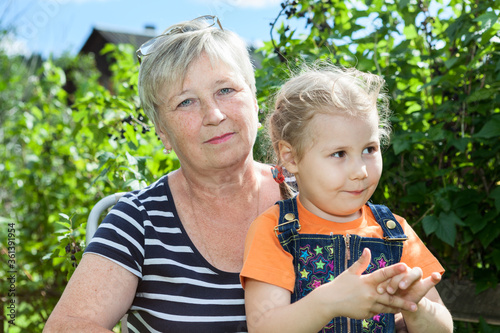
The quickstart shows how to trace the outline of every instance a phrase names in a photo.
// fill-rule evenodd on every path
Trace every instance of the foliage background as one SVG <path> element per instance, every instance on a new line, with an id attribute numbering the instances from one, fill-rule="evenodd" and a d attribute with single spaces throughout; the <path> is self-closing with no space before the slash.
<path id="1" fill-rule="evenodd" d="M 477 293 L 497 286 L 500 268 L 500 164 L 500 44 L 499 1 L 429 1 L 416 0 L 390 1 L 368 0 L 356 3 L 333 0 L 284 1 L 276 22 L 272 22 L 273 38 L 261 48 L 262 68 L 256 71 L 262 123 L 270 107 L 273 94 L 283 81 L 305 61 L 326 59 L 338 64 L 384 75 L 392 101 L 394 131 L 391 144 L 384 153 L 384 173 L 373 201 L 389 205 L 394 212 L 405 217 L 445 266 L 447 279 L 475 281 Z M 109 91 L 100 85 L 92 56 L 67 56 L 52 60 L 8 56 L 0 51 L 0 237 L 0 274 L 7 277 L 9 256 L 7 244 L 9 226 L 15 227 L 16 253 L 16 326 L 8 325 L 9 309 L 4 306 L 0 315 L 4 331 L 21 332 L 39 332 L 58 299 L 84 248 L 86 218 L 91 207 L 101 198 L 111 193 L 139 188 L 179 166 L 174 154 L 166 156 L 148 120 L 144 118 L 137 96 L 137 65 L 131 45 L 107 46 L 104 52 L 114 59 L 112 87 Z M 496 329 L 482 322 L 478 324 L 457 323 L 458 332 L 492 332 Z M 255 150 L 257 159 L 266 160 L 270 154 L 264 134 L 261 130 Z M 8 299 L 9 281 L 2 279 L 0 293 L 3 305 Z"/>

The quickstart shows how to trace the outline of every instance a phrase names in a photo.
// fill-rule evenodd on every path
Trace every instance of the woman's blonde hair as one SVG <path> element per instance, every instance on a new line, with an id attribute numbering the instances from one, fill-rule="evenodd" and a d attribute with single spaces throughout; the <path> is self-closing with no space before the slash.
<path id="1" fill-rule="evenodd" d="M 189 65 L 203 54 L 207 55 L 212 63 L 221 62 L 242 75 L 245 81 L 249 86 L 254 95 L 256 91 L 254 71 L 245 42 L 233 32 L 213 26 L 202 20 L 195 20 L 183 22 L 173 25 L 164 31 L 172 31 L 174 32 L 159 37 L 153 46 L 154 50 L 149 54 L 143 57 L 139 73 L 139 81 L 138 86 L 141 103 L 146 114 L 158 127 L 158 107 L 163 103 L 169 88 L 174 89 L 183 83 Z"/>
<path id="2" fill-rule="evenodd" d="M 302 69 L 284 84 L 276 96 L 274 111 L 268 118 L 268 129 L 272 145 L 278 159 L 277 164 L 281 166 L 283 162 L 279 160 L 279 142 L 283 140 L 289 143 L 293 148 L 296 155 L 299 160 L 304 156 L 305 151 L 313 138 L 313 133 L 307 130 L 308 125 L 315 114 L 338 114 L 356 117 L 365 117 L 375 110 L 378 110 L 381 145 L 388 143 L 391 130 L 389 120 L 390 113 L 388 97 L 384 91 L 385 83 L 384 79 L 377 75 L 360 71 L 354 68 L 342 68 L 323 61 L 309 66 L 304 65 Z M 289 190 L 282 188 L 282 196 L 288 197 Z"/>

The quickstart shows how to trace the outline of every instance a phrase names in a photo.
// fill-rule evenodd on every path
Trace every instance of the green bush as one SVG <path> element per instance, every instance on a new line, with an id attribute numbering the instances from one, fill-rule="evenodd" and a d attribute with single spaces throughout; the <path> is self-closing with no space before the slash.
<path id="1" fill-rule="evenodd" d="M 390 146 L 384 153 L 384 171 L 373 201 L 388 205 L 395 213 L 404 216 L 446 268 L 445 278 L 473 280 L 478 292 L 497 287 L 500 273 L 500 66 L 499 1 L 393 1 L 372 0 L 356 3 L 328 0 L 283 1 L 281 11 L 273 24 L 276 29 L 273 40 L 266 42 L 262 50 L 266 56 L 258 73 L 258 89 L 262 102 L 303 62 L 325 59 L 337 64 L 379 74 L 385 78 L 391 98 L 393 133 Z M 485 331 L 474 326 L 473 331 Z"/>
<path id="2" fill-rule="evenodd" d="M 335 63 L 384 75 L 392 101 L 394 131 L 391 144 L 384 153 L 384 173 L 373 201 L 387 204 L 396 213 L 406 218 L 447 269 L 446 278 L 474 280 L 478 292 L 497 286 L 500 267 L 500 167 L 499 163 L 500 105 L 500 43 L 498 15 L 499 1 L 488 0 L 477 2 L 452 0 L 441 9 L 442 1 L 397 1 L 393 3 L 379 0 L 366 1 L 353 6 L 348 2 L 321 0 L 285 1 L 273 27 L 274 39 L 265 43 L 262 49 L 262 69 L 256 70 L 258 97 L 263 122 L 269 108 L 269 101 L 278 86 L 301 62 L 328 59 Z M 161 144 L 139 106 L 136 87 L 138 71 L 133 48 L 127 45 L 109 46 L 103 52 L 114 58 L 109 90 L 102 87 L 92 57 L 82 55 L 44 61 L 39 58 L 9 57 L 0 51 L 0 227 L 1 276 L 15 276 L 15 283 L 2 279 L 0 289 L 7 292 L 15 285 L 15 298 L 3 291 L 0 297 L 3 304 L 2 327 L 10 332 L 40 332 L 81 256 L 84 245 L 86 219 L 90 209 L 100 198 L 115 192 L 140 188 L 180 165 L 174 154 L 164 156 Z M 263 132 L 259 132 L 255 154 L 258 159 L 267 159 L 269 150 Z M 494 331 L 485 322 L 474 325 L 458 323 L 458 331 Z M 10 301 L 15 300 L 15 326 L 9 325 Z M 9 241 L 16 244 L 14 253 Z"/>
<path id="3" fill-rule="evenodd" d="M 2 302 L 6 307 L 13 299 L 15 306 L 15 318 L 9 317 L 11 308 L 3 307 L 2 327 L 10 332 L 40 332 L 81 257 L 84 246 L 86 221 L 89 211 L 98 200 L 111 193 L 141 188 L 163 174 L 178 167 L 178 162 L 174 155 L 164 156 L 160 142 L 139 108 L 136 86 L 138 68 L 130 45 L 120 45 L 119 47 L 109 46 L 104 52 L 114 53 L 112 92 L 98 84 L 99 76 L 92 58 L 87 56 L 69 57 L 41 62 L 0 54 L 1 75 L 0 82 L 1 119 L 0 138 L 0 240 L 12 239 L 16 244 L 14 258 L 2 256 L 0 270 L 2 276 L 15 276 L 15 298 L 2 293 Z M 1 290 L 9 290 L 12 282 L 2 280 Z M 0 251 L 8 255 L 8 243 L 2 241 Z M 10 319 L 14 319 L 15 326 L 9 325 Z"/>

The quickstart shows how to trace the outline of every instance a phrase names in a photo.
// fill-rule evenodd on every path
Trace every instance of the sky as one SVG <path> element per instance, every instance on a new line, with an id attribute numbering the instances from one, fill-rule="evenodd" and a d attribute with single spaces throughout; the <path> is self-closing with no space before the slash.
<path id="1" fill-rule="evenodd" d="M 280 0 L 0 0 L 0 28 L 10 30 L 15 27 L 16 32 L 0 39 L 0 48 L 6 50 L 7 54 L 21 54 L 40 53 L 45 58 L 51 55 L 56 57 L 67 51 L 76 55 L 91 33 L 94 27 L 112 30 L 132 32 L 143 32 L 146 25 L 154 25 L 158 34 L 172 24 L 209 14 L 218 16 L 223 27 L 234 31 L 249 43 L 258 45 L 263 41 L 270 40 L 270 23 L 274 21 L 281 9 Z"/>

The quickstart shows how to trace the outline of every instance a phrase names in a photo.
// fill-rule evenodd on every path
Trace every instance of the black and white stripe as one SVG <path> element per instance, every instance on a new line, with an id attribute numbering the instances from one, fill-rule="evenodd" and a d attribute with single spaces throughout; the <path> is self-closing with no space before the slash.
<path id="1" fill-rule="evenodd" d="M 100 226 L 85 253 L 95 253 L 112 260 L 139 277 L 139 285 L 128 318 L 128 329 L 132 332 L 246 332 L 243 290 L 239 282 L 239 274 L 218 271 L 204 259 L 191 242 L 179 220 L 168 184 L 168 177 L 164 176 L 155 183 L 143 190 L 126 194 L 109 213 Z"/>

